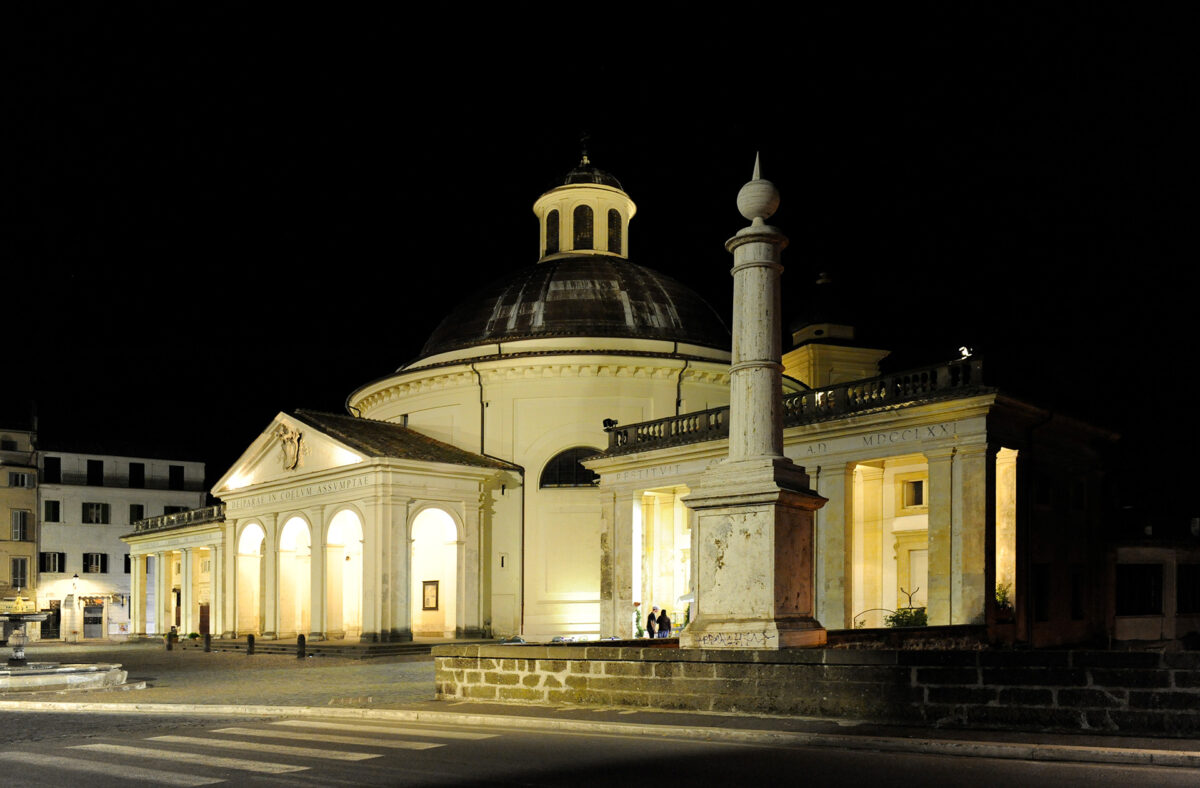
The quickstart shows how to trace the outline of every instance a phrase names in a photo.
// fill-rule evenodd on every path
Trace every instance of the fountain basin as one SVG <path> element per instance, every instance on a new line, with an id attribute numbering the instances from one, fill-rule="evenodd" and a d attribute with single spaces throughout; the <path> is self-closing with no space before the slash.
<path id="1" fill-rule="evenodd" d="M 68 664 L 44 662 L 30 662 L 22 667 L 5 667 L 0 664 L 0 693 L 21 692 L 39 692 L 73 690 L 110 689 L 126 684 L 127 672 L 118 664 Z"/>

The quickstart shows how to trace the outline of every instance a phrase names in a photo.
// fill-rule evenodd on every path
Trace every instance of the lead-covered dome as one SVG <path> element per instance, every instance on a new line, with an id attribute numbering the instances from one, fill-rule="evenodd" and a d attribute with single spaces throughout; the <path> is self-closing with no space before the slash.
<path id="1" fill-rule="evenodd" d="M 546 260 L 516 272 L 476 292 L 443 320 L 424 346 L 420 359 L 475 346 L 529 339 L 563 337 L 606 337 L 666 340 L 728 351 L 730 344 L 730 332 L 714 309 L 694 291 L 672 278 L 622 258 L 603 255 L 572 254 Z"/>

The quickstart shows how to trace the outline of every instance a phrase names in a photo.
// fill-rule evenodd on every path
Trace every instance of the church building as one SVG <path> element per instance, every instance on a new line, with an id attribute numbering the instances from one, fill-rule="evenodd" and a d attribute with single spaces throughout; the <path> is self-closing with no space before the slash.
<path id="1" fill-rule="evenodd" d="M 533 641 L 630 637 L 652 603 L 682 625 L 694 596 L 695 516 L 685 502 L 706 467 L 724 457 L 730 396 L 730 333 L 720 315 L 688 286 L 629 259 L 628 228 L 637 208 L 618 180 L 584 159 L 561 184 L 536 199 L 541 258 L 478 291 L 436 326 L 417 360 L 348 394 L 345 413 L 281 412 L 211 489 L 220 506 L 141 522 L 126 536 L 133 562 L 132 623 L 137 633 L 163 633 L 169 620 L 195 632 L 203 605 L 210 634 L 223 637 L 404 639 L 520 636 Z M 786 454 L 806 469 L 825 505 L 817 512 L 816 609 L 826 629 L 878 627 L 899 608 L 925 607 L 929 624 L 1010 627 L 1013 639 L 1041 643 L 1081 641 L 1102 621 L 1100 521 L 1103 455 L 1113 436 L 1011 398 L 983 383 L 981 362 L 973 356 L 903 374 L 879 375 L 886 350 L 861 346 L 850 322 L 812 310 L 782 359 Z"/>

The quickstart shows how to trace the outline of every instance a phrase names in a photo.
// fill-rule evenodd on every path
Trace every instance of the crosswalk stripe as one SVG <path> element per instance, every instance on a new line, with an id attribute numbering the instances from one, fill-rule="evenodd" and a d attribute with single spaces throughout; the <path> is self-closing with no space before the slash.
<path id="1" fill-rule="evenodd" d="M 117 764 L 26 752 L 0 752 L 0 760 L 41 768 L 90 773 L 122 778 L 128 781 L 136 781 L 177 786 L 194 786 L 209 785 L 224 782 L 222 778 L 205 777 Z"/>
<path id="2" fill-rule="evenodd" d="M 174 750 L 161 750 L 122 745 L 97 743 L 93 744 L 71 746 L 71 749 L 80 749 L 142 758 L 165 759 L 177 762 L 200 764 L 213 767 L 272 774 L 288 773 L 306 770 L 310 767 L 279 763 L 261 762 Z"/>
<path id="3" fill-rule="evenodd" d="M 329 729 L 334 730 L 350 730 L 377 733 L 389 733 L 395 735 L 415 735 L 442 738 L 476 740 L 495 738 L 498 734 L 477 733 L 414 727 L 400 727 L 331 722 L 316 720 L 283 720 L 270 723 L 275 725 Z"/>
<path id="4" fill-rule="evenodd" d="M 441 743 L 376 739 L 362 737 L 307 733 L 300 734 L 291 731 L 232 727 L 213 730 L 214 733 L 236 734 L 261 737 L 294 739 L 299 734 L 307 741 L 369 746 L 397 749 L 423 750 L 446 746 Z"/>
<path id="5" fill-rule="evenodd" d="M 150 740 L 230 749 L 249 750 L 258 752 L 347 761 L 356 761 L 382 757 L 376 753 L 346 752 L 324 749 L 267 744 L 259 742 L 246 742 L 233 740 L 186 736 L 167 735 L 148 738 Z"/>

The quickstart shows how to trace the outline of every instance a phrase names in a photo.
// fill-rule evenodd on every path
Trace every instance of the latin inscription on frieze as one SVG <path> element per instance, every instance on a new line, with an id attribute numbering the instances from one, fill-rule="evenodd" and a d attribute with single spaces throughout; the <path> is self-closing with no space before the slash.
<path id="1" fill-rule="evenodd" d="M 227 503 L 227 509 L 232 510 L 255 508 L 281 503 L 286 503 L 309 497 L 322 495 L 366 487 L 371 484 L 370 480 L 364 477 L 353 478 L 300 486 L 270 493 L 232 500 Z"/>

